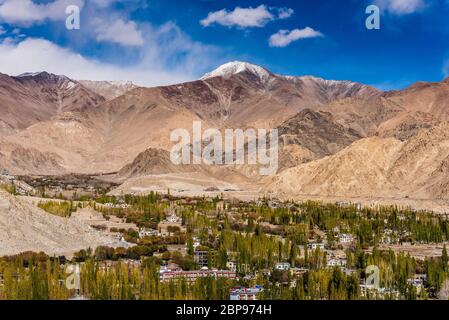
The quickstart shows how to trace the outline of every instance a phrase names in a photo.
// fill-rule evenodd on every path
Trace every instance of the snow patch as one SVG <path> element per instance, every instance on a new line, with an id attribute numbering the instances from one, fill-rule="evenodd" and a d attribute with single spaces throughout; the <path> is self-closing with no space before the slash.
<path id="1" fill-rule="evenodd" d="M 230 62 L 223 65 L 219 67 L 213 71 L 204 75 L 200 80 L 204 80 L 216 77 L 227 77 L 247 71 L 258 77 L 263 82 L 267 81 L 272 75 L 269 71 L 262 67 L 252 64 L 246 62 L 234 61 L 235 62 Z"/>
<path id="2" fill-rule="evenodd" d="M 66 86 L 66 89 L 69 90 L 76 87 L 77 85 L 78 84 L 72 81 L 69 81 Z"/>

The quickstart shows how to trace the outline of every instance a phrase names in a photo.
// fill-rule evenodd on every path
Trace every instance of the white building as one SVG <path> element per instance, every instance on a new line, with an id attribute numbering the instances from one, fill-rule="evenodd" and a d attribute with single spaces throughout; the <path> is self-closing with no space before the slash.
<path id="1" fill-rule="evenodd" d="M 348 276 L 350 276 L 358 272 L 357 271 L 356 269 L 349 269 L 346 267 L 341 267 L 341 271 L 347 275 Z"/>
<path id="2" fill-rule="evenodd" d="M 340 243 L 344 244 L 348 244 L 353 242 L 354 240 L 354 236 L 351 234 L 339 234 L 338 237 Z"/>
<path id="3" fill-rule="evenodd" d="M 130 205 L 129 205 L 125 203 L 119 203 L 115 204 L 111 203 L 105 203 L 103 206 L 107 208 L 120 209 L 126 209 L 130 208 Z"/>
<path id="4" fill-rule="evenodd" d="M 182 219 L 177 216 L 173 214 L 168 216 L 167 215 L 166 221 L 170 223 L 180 223 Z"/>
<path id="5" fill-rule="evenodd" d="M 289 264 L 291 263 L 285 262 L 281 262 L 283 263 L 278 263 L 275 265 L 275 269 L 278 270 L 282 271 L 286 271 L 290 270 L 291 265 Z"/>
<path id="6" fill-rule="evenodd" d="M 158 236 L 159 234 L 160 233 L 156 230 L 152 229 L 141 228 L 139 231 L 139 237 L 142 238 L 153 236 Z"/>
<path id="7" fill-rule="evenodd" d="M 381 299 L 385 299 L 388 295 L 389 299 L 399 299 L 400 295 L 400 293 L 396 290 L 388 288 L 379 288 L 373 285 L 360 284 L 360 293 L 362 297 L 371 296 L 372 298 Z"/>
<path id="8" fill-rule="evenodd" d="M 206 278 L 211 277 L 216 278 L 225 278 L 234 280 L 237 279 L 236 273 L 228 270 L 210 270 L 206 268 L 202 268 L 201 270 L 189 271 L 182 271 L 180 270 L 176 271 L 168 270 L 161 269 L 160 274 L 160 279 L 162 282 L 167 281 L 172 281 L 181 279 L 185 279 L 192 283 L 196 281 L 200 278 Z"/>
<path id="9" fill-rule="evenodd" d="M 193 243 L 193 245 L 194 249 L 195 249 L 200 246 L 200 241 L 198 237 L 192 237 Z"/>
<path id="10" fill-rule="evenodd" d="M 171 272 L 175 272 L 182 271 L 182 269 L 177 264 L 171 263 L 172 264 L 165 265 L 160 267 L 160 273 Z"/>
<path id="11" fill-rule="evenodd" d="M 413 278 L 407 280 L 407 283 L 418 289 L 418 293 L 423 287 L 427 280 L 427 275 L 423 274 L 415 274 Z"/>
<path id="12" fill-rule="evenodd" d="M 251 301 L 258 300 L 257 295 L 263 291 L 263 290 L 262 286 L 256 286 L 253 288 L 235 288 L 230 290 L 230 300 L 233 301 Z"/>
<path id="13" fill-rule="evenodd" d="M 347 260 L 345 259 L 341 259 L 334 258 L 327 260 L 327 266 L 328 268 L 339 267 L 346 267 L 347 263 Z"/>
<path id="14" fill-rule="evenodd" d="M 237 270 L 237 265 L 235 261 L 228 261 L 226 265 L 227 269 L 231 271 L 236 272 Z"/>
<path id="15" fill-rule="evenodd" d="M 325 248 L 325 247 L 324 243 L 312 243 L 308 244 L 308 249 L 313 250 L 318 250 L 316 249 L 324 250 Z"/>
<path id="16" fill-rule="evenodd" d="M 282 208 L 281 207 L 281 206 L 280 202 L 274 200 L 270 200 L 268 203 L 268 206 L 272 209 Z"/>

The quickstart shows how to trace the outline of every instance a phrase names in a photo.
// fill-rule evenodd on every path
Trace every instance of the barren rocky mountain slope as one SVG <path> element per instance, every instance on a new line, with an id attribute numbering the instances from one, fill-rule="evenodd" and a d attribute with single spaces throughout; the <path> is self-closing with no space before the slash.
<path id="1" fill-rule="evenodd" d="M 44 72 L 33 74 L 26 74 L 16 77 L 11 77 L 0 73 L 0 133 L 11 133 L 28 127 L 33 124 L 50 119 L 53 116 L 59 113 L 76 109 L 87 109 L 92 108 L 105 100 L 103 97 L 91 91 L 83 86 L 79 83 L 64 76 L 58 76 Z"/>
<path id="2" fill-rule="evenodd" d="M 317 158 L 333 154 L 363 137 L 358 132 L 353 129 L 349 128 L 337 123 L 335 119 L 331 113 L 322 111 L 313 111 L 309 109 L 305 109 L 285 122 L 278 128 L 280 139 L 282 145 L 299 145 L 309 150 L 316 155 Z"/>
<path id="3" fill-rule="evenodd" d="M 52 103 L 43 119 L 32 118 L 15 128 L 1 116 L 0 128 L 9 134 L 0 138 L 0 165 L 15 173 L 35 173 L 64 172 L 94 173 L 120 171 L 119 178 L 123 179 L 160 173 L 188 173 L 192 168 L 174 166 L 168 159 L 168 152 L 173 144 L 170 140 L 170 134 L 174 129 L 183 128 L 191 131 L 193 121 L 201 120 L 203 128 L 278 128 L 280 135 L 280 169 L 277 176 L 268 181 L 257 176 L 256 169 L 241 165 L 231 171 L 227 168 L 193 168 L 195 172 L 232 182 L 256 179 L 268 184 L 267 190 L 288 194 L 364 195 L 391 194 L 401 196 L 446 197 L 449 186 L 446 176 L 447 162 L 445 131 L 445 122 L 449 120 L 449 80 L 438 83 L 418 83 L 404 90 L 383 93 L 369 86 L 347 81 L 331 81 L 313 77 L 296 77 L 276 75 L 261 67 L 241 62 L 233 62 L 222 66 L 197 81 L 157 88 L 134 88 L 115 98 L 118 92 L 105 94 L 113 100 L 88 98 L 97 95 L 80 83 L 79 93 L 83 98 L 72 100 L 83 103 L 57 108 Z M 20 88 L 36 87 L 39 94 L 32 95 L 33 99 L 43 100 L 44 84 L 54 78 L 50 75 L 38 74 L 15 78 L 3 76 L 0 88 L 10 92 L 11 83 Z M 92 82 L 88 87 L 100 93 L 105 84 Z M 2 100 L 0 108 L 10 111 L 12 100 Z M 82 101 L 102 102 L 97 104 Z"/>
<path id="4" fill-rule="evenodd" d="M 62 158 L 56 154 L 51 152 L 43 152 L 32 146 L 28 147 L 24 147 L 23 145 L 8 141 L 0 136 L 0 143 L 1 147 L 0 154 L 0 167 L 10 172 L 21 172 L 25 174 L 36 172 L 40 172 L 44 174 L 57 174 L 66 170 L 59 165 L 62 160 Z"/>
<path id="5" fill-rule="evenodd" d="M 371 98 L 380 94 L 377 90 L 357 83 L 330 81 L 309 77 L 287 77 L 275 75 L 265 70 L 267 77 L 261 75 L 245 65 L 238 73 L 227 73 L 223 76 L 206 77 L 202 80 L 165 87 L 151 88 L 136 88 L 113 100 L 104 102 L 92 108 L 80 107 L 57 115 L 46 121 L 42 121 L 6 138 L 11 143 L 21 145 L 25 148 L 35 148 L 46 154 L 55 154 L 58 158 L 58 165 L 66 171 L 79 172 L 102 172 L 115 171 L 132 162 L 137 155 L 149 148 L 171 149 L 170 134 L 172 130 L 179 128 L 191 129 L 193 120 L 202 120 L 203 130 L 208 127 L 229 128 L 271 128 L 279 125 L 307 107 L 315 109 L 331 101 L 345 97 Z M 31 166 L 28 171 L 37 169 Z"/>
<path id="6" fill-rule="evenodd" d="M 124 179 L 138 176 L 162 174 L 181 172 L 194 172 L 201 171 L 202 167 L 192 165 L 190 166 L 176 165 L 171 162 L 169 153 L 167 150 L 150 148 L 138 155 L 133 162 L 126 165 L 118 172 L 117 177 Z"/>
<path id="7" fill-rule="evenodd" d="M 449 155 L 449 123 L 443 123 L 431 129 L 420 131 L 417 135 L 405 142 L 392 138 L 382 138 L 376 137 L 359 140 L 333 156 L 327 157 L 286 170 L 274 178 L 267 179 L 266 191 L 285 196 L 310 195 L 360 197 L 406 197 L 422 199 L 449 199 L 448 187 L 449 181 L 448 159 Z"/>
<path id="8" fill-rule="evenodd" d="M 62 218 L 51 215 L 36 207 L 27 201 L 18 197 L 14 197 L 0 190 L 0 256 L 17 254 L 23 252 L 30 251 L 39 252 L 43 251 L 50 255 L 70 255 L 79 250 L 89 248 L 95 248 L 101 245 L 110 245 L 114 246 L 115 239 L 103 235 L 99 232 L 92 229 L 86 224 L 74 218 Z"/>
<path id="9" fill-rule="evenodd" d="M 343 150 L 332 156 L 313 161 L 287 170 L 274 177 L 267 178 L 268 184 L 265 190 L 288 197 L 303 194 L 329 196 L 333 195 L 342 196 L 346 195 L 351 197 L 369 194 L 383 196 L 390 193 L 394 186 L 388 181 L 387 176 L 390 164 L 394 160 L 402 146 L 401 142 L 393 138 L 382 139 L 373 137 L 360 140 Z"/>

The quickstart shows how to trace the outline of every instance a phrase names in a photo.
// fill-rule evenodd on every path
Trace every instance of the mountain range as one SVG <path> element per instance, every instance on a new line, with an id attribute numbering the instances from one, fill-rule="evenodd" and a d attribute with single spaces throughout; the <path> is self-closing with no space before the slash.
<path id="1" fill-rule="evenodd" d="M 383 92 L 371 86 L 349 81 L 332 81 L 310 76 L 279 76 L 260 66 L 237 61 L 225 64 L 195 81 L 162 87 L 142 88 L 128 82 L 110 82 L 78 81 L 44 72 L 13 77 L 0 74 L 0 167 L 16 174 L 108 173 L 119 172 L 112 178 L 120 181 L 161 174 L 197 173 L 230 183 L 255 186 L 260 194 L 270 193 L 280 197 L 294 197 L 302 195 L 352 197 L 410 197 L 426 199 L 448 199 L 449 185 L 449 79 L 436 83 L 419 82 L 403 90 Z M 253 167 L 244 164 L 236 167 L 176 166 L 169 161 L 168 151 L 171 147 L 170 132 L 180 127 L 191 130 L 193 121 L 202 121 L 203 129 L 212 128 L 278 128 L 280 138 L 280 167 L 276 175 L 262 178 Z"/>

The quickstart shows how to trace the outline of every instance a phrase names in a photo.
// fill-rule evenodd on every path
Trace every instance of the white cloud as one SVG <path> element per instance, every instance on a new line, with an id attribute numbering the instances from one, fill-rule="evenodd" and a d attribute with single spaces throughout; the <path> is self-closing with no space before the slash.
<path id="1" fill-rule="evenodd" d="M 146 86 L 152 86 L 172 84 L 195 79 L 198 73 L 205 72 L 204 68 L 210 67 L 218 53 L 215 47 L 206 46 L 200 43 L 194 42 L 173 23 L 167 23 L 157 28 L 149 27 L 144 45 L 138 49 L 140 58 L 133 64 L 125 66 L 108 63 L 84 56 L 74 51 L 55 44 L 45 39 L 30 38 L 22 39 L 7 38 L 0 42 L 0 72 L 15 75 L 27 72 L 34 72 L 45 71 L 56 74 L 63 74 L 74 79 L 101 80 L 131 80 L 138 84 Z"/>
<path id="2" fill-rule="evenodd" d="M 125 46 L 141 46 L 143 43 L 143 38 L 137 22 L 127 20 L 121 13 L 107 7 L 120 0 L 91 0 L 91 2 L 83 2 L 86 0 L 57 0 L 44 4 L 38 4 L 31 0 L 0 0 L 0 20 L 9 24 L 27 27 L 47 21 L 62 21 L 67 18 L 66 9 L 67 5 L 78 5 L 82 10 L 82 18 L 81 31 L 87 37 L 92 37 L 100 42 L 105 42 L 116 43 Z"/>
<path id="3" fill-rule="evenodd" d="M 65 9 L 70 5 L 76 5 L 82 8 L 84 4 L 84 0 L 55 0 L 54 2 L 38 4 L 30 0 L 3 0 L 0 4 L 0 20 L 9 24 L 16 24 L 18 25 L 29 26 L 36 23 L 41 23 L 47 20 L 52 20 L 57 21 L 66 19 Z"/>
<path id="4" fill-rule="evenodd" d="M 109 42 L 116 43 L 129 46 L 141 46 L 144 42 L 141 31 L 138 28 L 137 24 L 132 21 L 126 21 L 119 19 L 112 21 L 105 21 L 99 18 L 94 20 L 93 24 L 97 27 L 95 27 L 96 37 L 97 41 L 103 41 Z"/>
<path id="5" fill-rule="evenodd" d="M 104 8 L 110 6 L 112 3 L 117 2 L 120 0 L 90 0 L 98 6 Z"/>
<path id="6" fill-rule="evenodd" d="M 278 19 L 286 19 L 293 15 L 293 9 L 287 8 L 280 8 L 268 7 L 264 5 L 261 5 L 255 8 L 251 7 L 247 8 L 236 7 L 233 11 L 228 11 L 226 8 L 215 12 L 210 12 L 206 18 L 199 22 L 205 27 L 217 24 L 229 27 L 237 27 L 241 28 L 256 27 L 263 27 L 269 22 Z"/>
<path id="7" fill-rule="evenodd" d="M 39 20 L 35 17 L 26 20 L 23 15 L 19 23 L 9 23 L 10 27 L 16 30 L 11 36 L 0 41 L 0 72 L 15 75 L 26 72 L 46 71 L 58 74 L 63 74 L 76 79 L 109 80 L 131 80 L 139 84 L 148 86 L 172 84 L 194 79 L 222 59 L 223 52 L 216 47 L 194 41 L 174 23 L 168 22 L 160 26 L 154 26 L 148 22 L 138 22 L 127 19 L 127 11 L 120 11 L 108 6 L 114 2 L 123 0 L 88 0 L 83 9 L 80 29 L 69 38 L 68 47 L 64 47 L 42 38 L 25 38 L 19 28 L 26 28 L 40 20 L 56 19 L 54 15 L 48 15 L 43 19 L 41 14 Z M 112 47 L 107 50 L 92 50 L 92 41 L 107 42 L 121 45 Z M 56 36 L 62 31 L 58 21 L 55 26 L 55 32 Z M 89 56 L 80 55 L 78 50 L 87 50 Z M 12 0 L 0 0 L 0 8 L 5 4 Z M 10 14 L 10 21 L 18 19 L 13 18 Z M 101 60 L 93 58 L 101 56 Z M 62 2 L 57 0 L 51 3 Z M 19 0 L 24 2 L 29 0 Z"/>
<path id="8" fill-rule="evenodd" d="M 148 25 L 144 31 L 145 39 L 145 45 L 141 50 L 143 63 L 147 65 L 162 65 L 167 67 L 167 69 L 176 69 L 180 66 L 184 71 L 184 73 L 197 75 L 207 71 L 209 67 L 216 64 L 218 57 L 223 55 L 222 51 L 216 47 L 193 41 L 173 22 L 168 22 L 159 27 L 155 27 Z"/>
<path id="9" fill-rule="evenodd" d="M 23 41 L 18 43 L 4 42 L 0 44 L 0 68 L 2 73 L 16 75 L 27 72 L 34 72 L 45 71 L 56 74 L 62 74 L 74 79 L 105 80 L 132 80 L 139 84 L 147 86 L 174 83 L 189 79 L 185 74 L 173 72 L 167 72 L 158 68 L 152 68 L 148 66 L 122 67 L 100 62 L 96 60 L 87 58 L 68 49 L 58 46 L 47 40 L 41 39 L 28 38 Z"/>
<path id="10" fill-rule="evenodd" d="M 279 11 L 278 15 L 279 19 L 286 19 L 290 17 L 294 14 L 294 10 L 290 8 L 279 8 L 278 11 Z"/>
<path id="11" fill-rule="evenodd" d="M 308 38 L 323 37 L 322 33 L 313 29 L 309 27 L 302 29 L 295 29 L 291 31 L 285 30 L 281 30 L 274 34 L 269 38 L 269 45 L 272 47 L 286 47 L 291 43 L 298 40 Z"/>
<path id="12" fill-rule="evenodd" d="M 424 8 L 426 4 L 424 0 L 376 0 L 376 4 L 383 10 L 395 15 L 405 15 L 414 13 Z"/>

